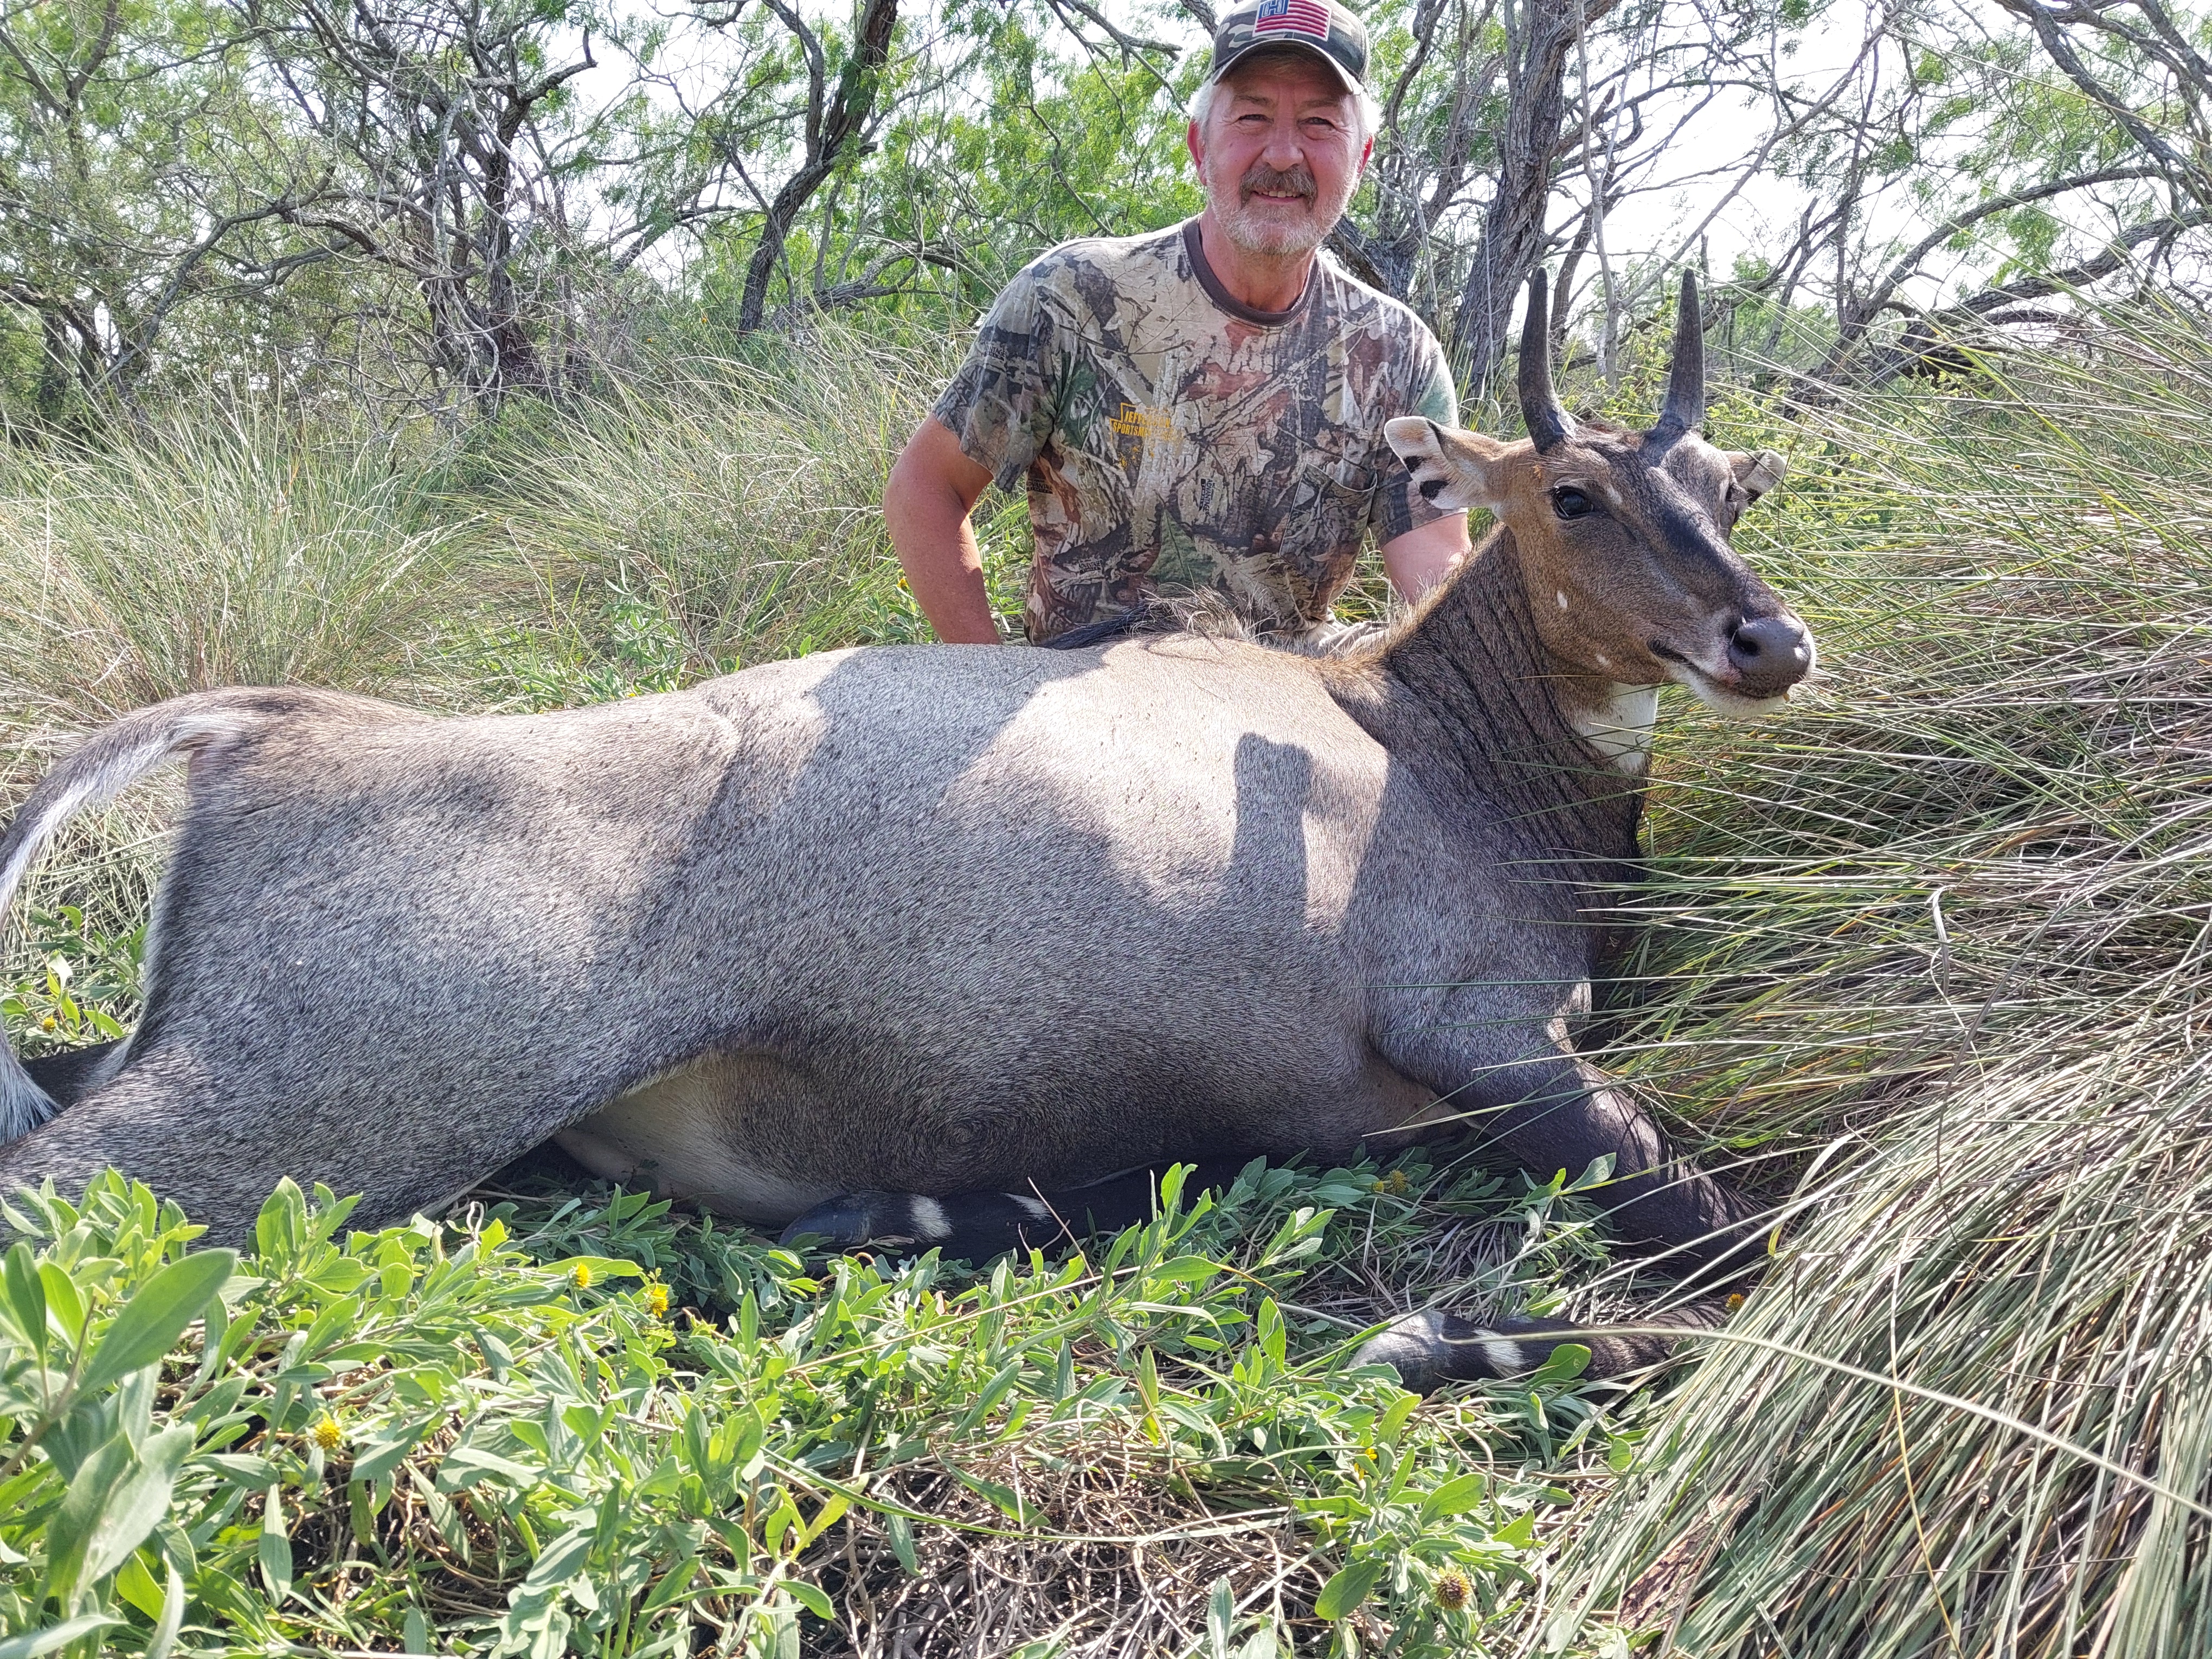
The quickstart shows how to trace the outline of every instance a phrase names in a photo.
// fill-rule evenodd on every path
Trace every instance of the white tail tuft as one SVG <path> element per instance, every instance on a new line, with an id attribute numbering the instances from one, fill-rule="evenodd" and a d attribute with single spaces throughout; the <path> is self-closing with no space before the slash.
<path id="1" fill-rule="evenodd" d="M 19 884 L 45 843 L 78 811 L 109 801 L 131 784 L 151 772 L 180 749 L 241 731 L 252 720 L 245 711 L 220 708 L 224 693 L 201 694 L 177 699 L 126 717 L 96 735 L 46 775 L 27 799 L 0 844 L 0 921 L 3 921 Z M 58 1105 L 31 1079 L 0 1033 L 0 1146 L 26 1135 L 56 1114 Z"/>

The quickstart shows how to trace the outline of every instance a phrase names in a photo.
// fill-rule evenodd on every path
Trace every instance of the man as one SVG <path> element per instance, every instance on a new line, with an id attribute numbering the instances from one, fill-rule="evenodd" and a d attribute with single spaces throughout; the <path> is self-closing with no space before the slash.
<path id="1" fill-rule="evenodd" d="M 969 358 L 896 461 L 884 497 L 885 517 L 913 594 L 943 640 L 983 644 L 998 639 L 969 514 L 988 485 L 1026 480 L 1036 547 L 1023 623 L 1036 644 L 1114 619 L 1158 596 L 1212 590 L 1262 627 L 1318 636 L 1371 528 L 1394 586 L 1408 599 L 1426 592 L 1468 548 L 1464 513 L 1439 514 L 1414 493 L 1381 434 L 1386 419 L 1410 413 L 1455 423 L 1456 400 L 1441 348 L 1410 310 L 1360 284 L 1318 250 L 1354 191 L 1372 149 L 1373 102 L 1364 87 L 1368 47 L 1363 26 L 1333 0 L 1249 0 L 1224 16 L 1186 137 L 1207 203 L 1199 218 L 1162 233 L 1065 243 L 1023 270 L 993 306 Z"/>

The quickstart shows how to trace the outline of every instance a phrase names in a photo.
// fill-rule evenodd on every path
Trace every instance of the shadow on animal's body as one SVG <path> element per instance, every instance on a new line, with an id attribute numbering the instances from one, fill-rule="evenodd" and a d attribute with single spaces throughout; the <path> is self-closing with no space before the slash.
<path id="1" fill-rule="evenodd" d="M 279 1174 L 362 1194 L 365 1221 L 431 1207 L 549 1137 L 592 1169 L 774 1227 L 870 1191 L 937 1202 L 981 1189 L 1077 1188 L 1106 1172 L 1173 1161 L 1389 1147 L 1447 1119 L 1476 1121 L 1506 1157 L 1546 1171 L 1613 1157 L 1621 1230 L 1709 1259 L 1738 1235 L 1746 1207 L 1707 1176 L 1675 1162 L 1650 1119 L 1570 1047 L 1564 1022 L 1586 999 L 1594 933 L 1577 923 L 1586 887 L 1634 856 L 1641 750 L 1597 738 L 1621 687 L 1570 657 L 1505 507 L 1506 527 L 1399 631 L 1347 659 L 1310 659 L 1223 638 L 1152 637 L 1065 653 L 945 647 L 849 650 L 755 669 L 678 693 L 540 716 L 437 720 L 365 700 L 304 690 L 207 692 L 139 712 L 99 734 L 40 786 L 0 844 L 0 905 L 60 818 L 181 749 L 192 756 L 189 809 L 156 905 L 144 1017 L 125 1047 L 75 1079 L 71 1109 L 0 1148 L 0 1182 L 80 1184 L 109 1164 L 147 1181 L 222 1238 L 240 1238 Z M 1392 423 L 1408 465 L 1465 489 L 1577 458 Z M 1692 535 L 1686 614 L 1787 615 L 1712 532 L 1716 497 Z M 1679 434 L 1658 464 L 1705 486 L 1745 465 Z M 48 1104 L 10 1056 L 0 1058 L 0 1113 L 42 1116 Z M 1727 673 L 1728 641 L 1680 649 L 1686 675 Z M 1676 516 L 1698 504 L 1672 472 L 1650 491 Z"/>

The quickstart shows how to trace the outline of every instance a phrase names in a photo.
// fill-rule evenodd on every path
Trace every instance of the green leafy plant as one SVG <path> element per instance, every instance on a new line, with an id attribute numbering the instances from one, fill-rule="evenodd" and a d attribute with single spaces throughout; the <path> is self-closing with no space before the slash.
<path id="1" fill-rule="evenodd" d="M 184 1332 L 217 1297 L 238 1260 L 232 1251 L 206 1251 L 163 1261 L 193 1233 L 170 1208 L 144 1227 L 149 1198 L 136 1206 L 139 1229 L 106 1242 L 126 1255 L 39 1260 L 27 1242 L 15 1243 L 0 1267 L 0 1308 L 9 1339 L 0 1363 L 0 1419 L 11 1425 L 0 1468 L 0 1499 L 16 1518 L 5 1561 L 33 1570 L 27 1590 L 10 1596 L 7 1628 L 21 1632 L 0 1645 L 11 1659 L 52 1651 L 124 1622 L 112 1609 L 125 1566 L 135 1567 L 141 1604 L 151 1583 L 137 1553 L 168 1516 L 176 1480 L 198 1436 L 192 1421 L 154 1420 L 158 1369 Z M 185 1610 L 185 1586 L 172 1564 L 153 1602 L 146 1653 L 159 1656 L 173 1646 Z"/>
<path id="2" fill-rule="evenodd" d="M 43 971 L 33 981 L 0 992 L 0 1017 L 17 1025 L 29 1054 L 121 1038 L 140 995 L 144 933 L 143 923 L 121 938 L 104 937 L 88 927 L 82 908 L 65 904 L 51 913 L 33 913 L 30 930 Z"/>
<path id="3" fill-rule="evenodd" d="M 961 1274 L 931 1255 L 898 1267 L 842 1258 L 822 1265 L 623 1193 L 599 1202 L 509 1200 L 453 1231 L 423 1221 L 371 1234 L 344 1230 L 352 1203 L 281 1182 L 261 1212 L 250 1255 L 186 1250 L 197 1230 L 142 1188 L 107 1176 L 76 1204 L 47 1191 L 13 1209 L 0 1332 L 0 1625 L 46 1643 L 167 1654 L 248 1644 L 469 1639 L 497 1653 L 649 1652 L 704 1626 L 727 1650 L 781 1654 L 817 1621 L 854 1626 L 870 1597 L 943 1556 L 1081 1544 L 1065 1483 L 1118 1464 L 1109 1498 L 1133 1538 L 1170 1554 L 1255 1539 L 1346 1556 L 1345 1570 L 1269 1610 L 1235 1607 L 1208 1627 L 1249 1643 L 1330 1624 L 1349 1653 L 1361 1608 L 1424 1607 L 1442 1642 L 1515 1605 L 1551 1485 L 1509 1472 L 1472 1474 L 1386 1371 L 1345 1370 L 1351 1329 L 1293 1311 L 1349 1218 L 1310 1200 L 1408 1208 L 1372 1168 L 1306 1173 L 1255 1165 L 1225 1194 L 1185 1200 L 1179 1171 L 1162 1182 L 1158 1218 L 1068 1258 Z M 1564 1361 L 1498 1402 L 1491 1431 L 1525 1449 L 1524 1397 L 1565 1398 L 1573 1368 Z M 1438 1200 L 1515 1212 L 1494 1177 L 1445 1174 Z M 1447 1614 L 1434 1588 L 1453 1572 L 1480 1589 Z"/>

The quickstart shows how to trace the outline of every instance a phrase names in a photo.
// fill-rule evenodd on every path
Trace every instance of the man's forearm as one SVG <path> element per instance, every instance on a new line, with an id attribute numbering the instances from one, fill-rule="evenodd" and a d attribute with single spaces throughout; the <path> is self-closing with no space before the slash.
<path id="1" fill-rule="evenodd" d="M 1000 635 L 990 606 L 980 550 L 969 518 L 973 499 L 963 499 L 958 483 L 948 477 L 944 448 L 961 460 L 956 440 L 933 422 L 927 424 L 893 466 L 883 502 L 887 526 L 914 598 L 941 639 L 949 643 L 997 643 Z"/>
<path id="2" fill-rule="evenodd" d="M 954 518 L 920 514 L 908 522 L 912 533 L 904 536 L 895 523 L 891 533 L 911 593 L 940 638 L 947 643 L 997 644 L 1000 635 L 990 606 L 979 545 L 965 514 Z"/>

